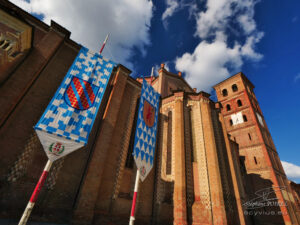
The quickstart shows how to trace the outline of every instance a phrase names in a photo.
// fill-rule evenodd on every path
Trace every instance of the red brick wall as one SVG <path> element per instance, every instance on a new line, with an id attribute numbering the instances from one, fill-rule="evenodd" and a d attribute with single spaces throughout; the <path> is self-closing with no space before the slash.
<path id="1" fill-rule="evenodd" d="M 222 111 L 227 131 L 231 136 L 239 145 L 239 152 L 241 157 L 245 159 L 245 164 L 247 172 L 246 178 L 247 182 L 247 189 L 250 199 L 257 197 L 254 193 L 259 190 L 270 187 L 275 186 L 285 185 L 285 182 L 281 182 L 281 178 L 286 179 L 274 145 L 263 116 L 253 91 L 254 86 L 251 83 L 241 72 L 224 81 L 214 87 L 216 91 L 219 100 L 223 107 Z M 273 223 L 283 221 L 287 222 L 294 221 L 295 223 L 295 216 L 291 205 L 289 202 L 287 206 L 278 207 L 274 210 L 272 207 L 267 207 L 267 210 L 280 211 L 285 215 L 253 217 L 256 222 L 266 222 Z M 236 125 L 231 125 L 230 123 L 231 115 L 240 111 L 242 114 L 247 116 L 247 122 Z M 277 197 L 279 202 L 283 202 L 284 201 L 282 193 L 277 191 L 275 197 Z M 263 122 L 263 126 L 260 124 L 256 112 L 261 115 Z M 238 89 L 235 93 L 231 88 L 233 84 L 237 85 Z M 223 96 L 222 91 L 226 88 L 228 92 L 228 96 Z M 237 101 L 239 98 L 242 102 L 243 106 L 239 107 L 237 105 Z M 231 109 L 227 110 L 226 105 L 231 104 Z M 289 208 L 289 213 L 287 213 L 287 207 Z"/>

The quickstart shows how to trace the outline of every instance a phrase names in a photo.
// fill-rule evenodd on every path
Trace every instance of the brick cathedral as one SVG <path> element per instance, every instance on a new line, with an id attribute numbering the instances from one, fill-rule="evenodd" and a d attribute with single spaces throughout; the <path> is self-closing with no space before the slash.
<path id="1" fill-rule="evenodd" d="M 214 86 L 218 101 L 211 100 L 209 94 L 202 91 L 198 92 L 185 81 L 180 72 L 176 74 L 166 71 L 163 63 L 151 85 L 161 94 L 161 100 L 154 168 L 141 185 L 137 203 L 136 224 L 144 225 L 153 224 L 163 225 L 250 224 L 300 224 L 299 185 L 290 182 L 286 177 L 259 104 L 254 93 L 254 86 L 243 73 L 236 74 Z M 71 65 L 81 46 L 70 39 L 70 32 L 52 20 L 50 27 L 6 0 L 0 0 L 0 177 L 0 219 L 16 221 L 20 218 L 46 162 L 47 158 L 33 129 Z M 139 97 L 141 90 L 141 79 L 133 79 L 130 75 L 131 71 L 119 64 L 112 75 L 87 146 L 55 162 L 46 181 L 30 219 L 32 221 L 77 224 L 128 224 L 136 170 L 132 155 Z"/>

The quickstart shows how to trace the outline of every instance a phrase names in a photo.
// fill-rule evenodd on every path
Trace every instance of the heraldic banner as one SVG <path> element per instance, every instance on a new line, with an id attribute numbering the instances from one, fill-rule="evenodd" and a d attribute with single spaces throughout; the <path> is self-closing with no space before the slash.
<path id="1" fill-rule="evenodd" d="M 160 94 L 155 91 L 144 79 L 143 81 L 138 116 L 134 145 L 133 154 L 137 167 L 140 172 L 140 177 L 142 181 L 143 181 L 152 169 L 156 144 L 156 138 L 158 118 L 159 104 L 160 98 Z"/>
<path id="2" fill-rule="evenodd" d="M 102 57 L 101 55 L 92 53 L 86 48 L 82 47 L 68 72 L 42 116 L 34 128 L 50 161 L 54 161 L 70 153 L 87 144 L 88 138 L 98 111 L 115 63 Z"/>

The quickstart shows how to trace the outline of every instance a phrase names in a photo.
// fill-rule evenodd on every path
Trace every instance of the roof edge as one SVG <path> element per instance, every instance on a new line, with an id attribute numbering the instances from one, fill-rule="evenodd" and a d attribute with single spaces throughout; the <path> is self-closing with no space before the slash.
<path id="1" fill-rule="evenodd" d="M 229 77 L 213 86 L 214 89 L 217 89 L 215 88 L 221 85 L 221 84 L 233 78 L 233 77 L 240 76 L 250 84 L 250 87 L 251 85 L 253 89 L 255 87 L 254 85 L 247 77 L 243 72 L 239 72 Z"/>

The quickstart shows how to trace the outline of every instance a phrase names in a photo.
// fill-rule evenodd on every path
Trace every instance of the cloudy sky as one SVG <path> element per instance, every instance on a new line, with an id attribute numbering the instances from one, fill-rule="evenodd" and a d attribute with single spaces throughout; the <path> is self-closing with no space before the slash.
<path id="1" fill-rule="evenodd" d="M 49 24 L 52 19 L 72 32 L 71 38 L 94 51 L 98 51 L 107 33 L 111 35 L 103 54 L 107 57 L 126 66 L 133 71 L 132 76 L 136 77 L 150 74 L 152 65 L 157 69 L 163 61 L 171 72 L 181 71 L 188 82 L 199 90 L 204 90 L 214 95 L 211 86 L 238 72 L 243 71 L 256 86 L 255 91 L 287 174 L 293 181 L 300 182 L 300 144 L 300 62 L 300 1 L 294 0 L 187 0 L 90 0 L 86 1 L 78 0 L 13 0 L 11 1 Z"/>

